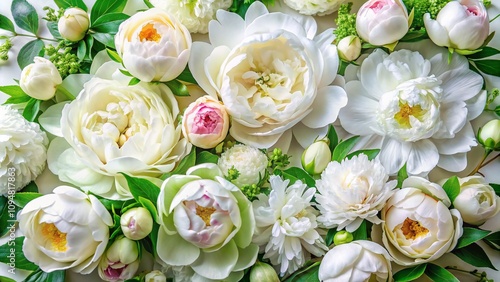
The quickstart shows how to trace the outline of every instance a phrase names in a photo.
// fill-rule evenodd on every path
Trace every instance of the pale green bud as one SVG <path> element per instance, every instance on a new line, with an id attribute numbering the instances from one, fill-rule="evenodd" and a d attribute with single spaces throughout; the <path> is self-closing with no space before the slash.
<path id="1" fill-rule="evenodd" d="M 337 46 L 339 55 L 340 58 L 346 61 L 354 61 L 360 56 L 362 47 L 360 38 L 356 36 L 352 35 L 346 37 L 341 40 L 340 41 Z"/>
<path id="2" fill-rule="evenodd" d="M 150 234 L 152 230 L 153 226 L 153 220 L 151 215 L 149 211 L 143 207 L 139 207 L 128 210 L 121 216 L 120 223 L 123 234 L 128 238 L 132 240 L 139 240 L 144 238 Z"/>
<path id="3" fill-rule="evenodd" d="M 320 174 L 327 166 L 331 159 L 331 151 L 328 144 L 326 140 L 321 140 L 313 143 L 303 152 L 301 161 L 303 169 L 312 175 Z"/>
<path id="4" fill-rule="evenodd" d="M 353 241 L 353 236 L 350 232 L 344 231 L 338 231 L 334 236 L 334 237 L 333 241 L 335 245 L 339 245 L 349 243 Z"/>
<path id="5" fill-rule="evenodd" d="M 487 123 L 481 128 L 479 129 L 478 136 L 478 142 L 485 147 L 485 149 L 489 150 L 493 150 L 497 151 L 500 150 L 500 119 L 495 119 L 497 120 L 492 120 Z"/>
<path id="6" fill-rule="evenodd" d="M 79 8 L 70 8 L 65 10 L 64 15 L 59 19 L 58 24 L 58 28 L 59 32 L 63 38 L 74 42 L 79 41 L 84 38 L 86 34 L 89 27 L 89 17 L 87 13 L 83 10 Z"/>
<path id="7" fill-rule="evenodd" d="M 258 261 L 257 261 L 255 265 L 252 267 L 250 275 L 250 282 L 258 282 L 262 281 L 271 282 L 278 282 L 280 281 L 278 275 L 273 267 L 269 264 Z"/>

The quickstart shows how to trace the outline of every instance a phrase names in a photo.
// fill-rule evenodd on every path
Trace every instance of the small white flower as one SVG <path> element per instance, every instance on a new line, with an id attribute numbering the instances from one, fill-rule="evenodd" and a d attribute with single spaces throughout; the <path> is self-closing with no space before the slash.
<path id="1" fill-rule="evenodd" d="M 232 5 L 233 1 L 231 0 L 158 0 L 150 0 L 150 3 L 155 7 L 160 8 L 175 16 L 191 33 L 208 33 L 208 23 L 215 18 L 216 13 L 219 9 L 226 10 Z"/>
<path id="2" fill-rule="evenodd" d="M 218 164 L 226 177 L 228 173 L 228 170 L 234 167 L 240 173 L 238 178 L 232 181 L 234 184 L 240 188 L 247 185 L 257 184 L 260 178 L 264 177 L 268 163 L 267 157 L 264 153 L 257 149 L 243 144 L 238 144 L 223 152 L 219 160 Z"/>
<path id="3" fill-rule="evenodd" d="M 341 4 L 346 3 L 348 0 L 305 0 L 307 1 L 301 0 L 284 0 L 284 3 L 293 9 L 304 15 L 316 15 L 321 16 L 330 14 L 338 10 Z"/>
<path id="4" fill-rule="evenodd" d="M 480 225 L 490 218 L 496 215 L 500 210 L 500 197 L 496 195 L 494 190 L 485 180 L 483 176 L 469 176 L 471 177 L 459 178 L 460 186 L 460 192 L 454 200 L 453 205 L 460 213 L 464 222 L 474 225 Z"/>
<path id="5" fill-rule="evenodd" d="M 290 181 L 281 179 L 279 176 L 271 176 L 270 181 L 272 190 L 269 196 L 262 194 L 258 196 L 259 199 L 253 202 L 253 207 L 257 229 L 253 241 L 260 246 L 261 250 L 265 253 L 264 258 L 268 258 L 273 265 L 280 267 L 280 275 L 282 276 L 286 273 L 292 273 L 304 265 L 305 262 L 309 260 L 312 254 L 319 257 L 325 254 L 328 249 L 325 245 L 323 240 L 316 229 L 318 226 L 316 220 L 317 211 L 311 205 L 311 200 L 317 190 L 314 188 L 309 188 L 299 180 L 292 185 L 288 186 Z"/>
<path id="6" fill-rule="evenodd" d="M 76 42 L 84 38 L 86 34 L 90 24 L 89 17 L 87 12 L 79 8 L 70 8 L 64 11 L 64 15 L 59 19 L 58 24 L 58 29 L 62 37 L 65 39 Z"/>
<path id="7" fill-rule="evenodd" d="M 33 98 L 41 100 L 48 100 L 55 96 L 57 86 L 62 83 L 62 78 L 56 66 L 50 61 L 42 57 L 35 57 L 33 63 L 28 65 L 22 70 L 19 84 L 22 90 L 28 95 Z"/>
<path id="8" fill-rule="evenodd" d="M 20 190 L 39 175 L 45 167 L 46 155 L 48 140 L 46 135 L 40 128 L 38 124 L 27 121 L 23 116 L 10 106 L 0 106 L 0 194 L 6 195 L 9 189 L 8 183 L 14 183 L 16 190 Z"/>
<path id="9" fill-rule="evenodd" d="M 328 228 L 346 229 L 347 231 L 352 232 L 356 230 L 364 219 L 376 224 L 382 223 L 377 214 L 383 208 L 387 200 L 392 194 L 397 182 L 394 180 L 388 182 L 388 175 L 385 169 L 378 160 L 374 160 L 370 161 L 366 155 L 362 154 L 349 160 L 345 160 L 340 163 L 336 162 L 331 162 L 322 174 L 321 179 L 317 181 L 317 187 L 319 194 L 316 196 L 317 206 L 321 214 L 318 218 L 318 222 Z"/>

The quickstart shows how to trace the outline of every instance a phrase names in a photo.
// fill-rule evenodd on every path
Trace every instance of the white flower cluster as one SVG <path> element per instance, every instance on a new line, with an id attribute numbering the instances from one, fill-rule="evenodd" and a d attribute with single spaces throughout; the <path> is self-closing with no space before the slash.
<path id="1" fill-rule="evenodd" d="M 346 3 L 348 0 L 311 0 L 307 1 L 301 0 L 284 0 L 284 3 L 293 9 L 304 15 L 316 15 L 321 16 L 330 14 L 338 10 L 341 4 Z"/>
<path id="2" fill-rule="evenodd" d="M 46 134 L 40 129 L 39 125 L 28 121 L 14 109 L 9 106 L 0 106 L 0 194 L 7 194 L 9 187 L 9 183 L 14 183 L 16 190 L 20 190 L 39 175 L 45 167 L 46 155 L 46 148 L 48 144 L 48 140 Z M 14 182 L 8 181 L 9 175 L 9 168 L 15 168 Z"/>
<path id="3" fill-rule="evenodd" d="M 237 144 L 232 147 L 223 153 L 219 159 L 218 164 L 226 177 L 229 170 L 234 167 L 240 174 L 233 182 L 236 186 L 241 187 L 247 185 L 258 184 L 259 178 L 264 177 L 268 162 L 266 155 L 259 150 L 255 148 L 241 144 Z"/>

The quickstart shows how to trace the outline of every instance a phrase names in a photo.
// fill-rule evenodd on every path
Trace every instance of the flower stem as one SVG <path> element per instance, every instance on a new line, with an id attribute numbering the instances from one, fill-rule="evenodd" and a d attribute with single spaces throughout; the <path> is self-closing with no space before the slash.
<path id="1" fill-rule="evenodd" d="M 53 42 L 58 42 L 58 40 L 54 39 L 47 38 L 41 37 L 34 35 L 27 34 L 15 33 L 15 36 L 19 36 L 30 37 L 39 39 Z"/>
<path id="2" fill-rule="evenodd" d="M 499 157 L 500 157 L 500 154 L 497 154 L 496 156 L 487 161 L 482 164 L 480 168 L 481 168 L 487 165 Z"/>
<path id="3" fill-rule="evenodd" d="M 471 176 L 477 173 L 483 166 L 484 161 L 485 161 L 488 156 L 492 151 L 490 150 L 485 150 L 485 152 L 481 160 L 471 173 L 469 173 L 469 176 Z"/>

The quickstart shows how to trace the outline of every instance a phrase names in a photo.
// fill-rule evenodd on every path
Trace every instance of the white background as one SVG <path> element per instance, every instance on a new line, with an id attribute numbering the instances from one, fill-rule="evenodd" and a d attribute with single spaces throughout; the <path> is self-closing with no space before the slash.
<path id="1" fill-rule="evenodd" d="M 16 56 L 22 46 L 33 39 L 28 37 L 17 37 L 12 40 L 14 46 L 9 53 L 11 59 L 6 62 L 0 62 L 0 85 L 10 85 L 14 84 L 13 79 L 19 79 L 21 71 L 17 65 Z M 42 192 L 49 193 L 59 183 L 56 177 L 47 170 L 36 181 Z M 488 181 L 495 183 L 500 183 L 500 159 L 498 159 L 482 170 Z M 83 276 L 67 271 L 66 281 L 98 281 L 99 277 L 95 272 L 91 275 Z M 43 0 L 28 0 L 37 10 L 40 18 L 46 14 L 42 9 L 45 6 L 57 8 L 53 1 Z M 447 254 L 436 263 L 443 265 L 459 265 L 465 269 L 474 269 L 462 263 L 453 255 Z M 465 172 L 466 175 L 476 164 L 482 153 L 482 148 L 474 148 L 469 155 L 469 165 Z M 321 30 L 334 25 L 335 14 L 317 18 Z M 500 18 L 492 23 L 492 30 L 497 30 L 497 35 L 489 45 L 500 49 Z M 0 263 L 0 276 L 4 276 L 11 277 L 19 281 L 28 273 L 17 270 L 17 275 L 14 277 L 8 273 L 6 265 Z M 129 0 L 125 12 L 130 13 L 139 9 L 145 8 L 141 0 Z M 12 0 L 2 0 L 0 4 L 0 14 L 4 15 L 12 19 L 10 8 Z M 484 228 L 491 230 L 500 230 L 500 213 L 497 217 L 487 222 Z M 500 254 L 486 247 L 485 248 L 494 265 L 500 268 Z M 500 78 L 490 77 L 486 76 L 487 90 L 496 87 L 500 88 Z M 490 19 L 500 13 L 500 1 L 494 0 L 494 5 L 489 9 Z M 487 121 L 493 118 L 493 116 L 483 115 L 473 123 L 476 130 Z M 480 269 L 480 271 L 486 271 L 490 279 L 500 281 L 500 272 L 495 271 L 488 269 Z M 45 27 L 45 21 L 40 20 L 40 36 L 50 38 L 52 37 Z M 437 180 L 450 175 L 442 171 L 435 171 L 430 176 L 431 180 Z M 142 269 L 146 270 L 150 270 L 154 267 L 150 259 L 142 263 Z M 461 276 L 460 281 L 478 281 L 470 276 Z M 0 92 L 0 103 L 3 103 L 8 97 Z M 95 0 L 83 0 L 90 7 Z M 360 0 L 354 0 L 358 7 L 364 1 Z M 205 36 L 194 36 L 193 39 L 205 39 Z M 3 244 L 7 238 L 0 239 L 0 244 Z M 20 33 L 28 33 L 20 30 L 16 27 L 16 31 Z M 0 34 L 8 34 L 1 31 Z"/>

